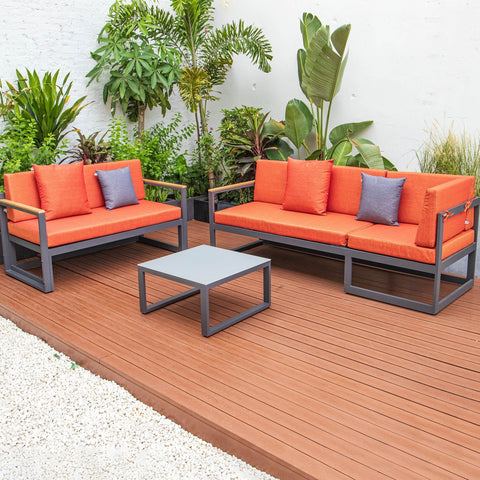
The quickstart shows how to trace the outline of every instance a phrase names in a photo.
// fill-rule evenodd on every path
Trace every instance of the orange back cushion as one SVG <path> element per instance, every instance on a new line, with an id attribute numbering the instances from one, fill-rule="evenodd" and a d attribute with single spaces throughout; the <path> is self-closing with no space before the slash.
<path id="1" fill-rule="evenodd" d="M 397 178 L 406 177 L 399 206 L 398 219 L 400 223 L 420 224 L 421 220 L 425 196 L 427 189 L 449 181 L 458 177 L 451 175 L 435 174 L 412 172 L 401 172 L 387 171 L 387 178 Z"/>
<path id="2" fill-rule="evenodd" d="M 347 166 L 333 166 L 331 175 L 330 186 L 330 191 L 328 199 L 328 211 L 353 215 L 357 215 L 360 204 L 362 188 L 361 172 L 374 176 L 386 176 L 386 170 L 367 169 Z"/>
<path id="3" fill-rule="evenodd" d="M 83 163 L 74 163 L 66 165 L 33 165 L 34 173 L 40 200 L 41 207 L 45 212 L 45 216 L 46 220 L 90 213 L 91 211 L 88 201 L 83 172 Z"/>
<path id="4" fill-rule="evenodd" d="M 418 228 L 415 241 L 417 245 L 430 248 L 435 247 L 436 241 L 436 230 L 437 214 L 450 208 L 460 204 L 474 197 L 475 177 L 471 176 L 464 176 L 427 189 L 425 195 L 422 211 L 422 216 Z M 472 223 L 466 213 L 461 213 L 452 217 L 446 218 L 444 222 L 444 231 L 443 240 L 446 241 L 452 238 L 466 229 L 471 228 Z M 469 223 L 465 223 L 468 217 Z"/>
<path id="5" fill-rule="evenodd" d="M 101 188 L 97 177 L 95 174 L 96 170 L 112 170 L 129 166 L 130 171 L 137 198 L 139 201 L 145 199 L 145 191 L 140 160 L 136 159 L 128 160 L 108 162 L 96 164 L 86 165 L 84 167 L 84 176 L 88 199 L 91 208 L 95 208 L 106 205 L 105 203 Z"/>
<path id="6" fill-rule="evenodd" d="M 256 163 L 256 170 L 254 192 L 254 200 L 256 201 L 279 204 L 283 203 L 287 178 L 287 162 L 272 160 L 258 160 Z"/>
<path id="7" fill-rule="evenodd" d="M 7 174 L 4 175 L 5 198 L 9 200 L 25 204 L 37 208 L 41 208 L 41 204 L 33 171 L 25 171 L 27 172 L 22 172 Z M 7 213 L 8 219 L 15 222 L 37 218 L 30 214 L 8 208 Z"/>
<path id="8" fill-rule="evenodd" d="M 321 215 L 326 214 L 331 172 L 333 164 L 333 160 L 299 160 L 288 158 L 287 171 L 287 181 L 283 205 L 283 210 L 290 210 Z"/>

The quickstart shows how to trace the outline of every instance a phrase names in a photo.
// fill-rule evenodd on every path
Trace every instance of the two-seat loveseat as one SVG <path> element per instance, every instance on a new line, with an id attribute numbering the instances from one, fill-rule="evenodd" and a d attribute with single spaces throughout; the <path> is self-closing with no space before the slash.
<path id="1" fill-rule="evenodd" d="M 258 160 L 255 181 L 210 189 L 209 197 L 210 244 L 216 245 L 216 231 L 225 231 L 248 236 L 263 241 L 344 257 L 344 288 L 346 292 L 433 314 L 437 313 L 473 286 L 478 228 L 478 213 L 480 198 L 474 198 L 475 177 L 366 169 L 344 166 L 334 166 L 332 161 L 305 161 L 289 159 L 288 162 Z M 422 275 L 434 279 L 431 301 L 425 302 L 354 285 L 352 281 L 353 262 L 366 263 Z M 215 203 L 219 194 L 229 191 L 254 186 L 254 201 L 215 212 Z M 465 256 L 469 258 L 465 277 L 445 274 L 445 269 Z M 442 279 L 455 283 L 456 288 L 441 299 L 440 291 Z"/>
<path id="2" fill-rule="evenodd" d="M 173 251 L 187 249 L 187 225 L 186 190 L 185 186 L 143 179 L 140 160 L 127 160 L 89 165 L 81 164 L 34 166 L 32 171 L 4 175 L 5 193 L 0 195 L 0 224 L 5 270 L 7 274 L 45 292 L 53 292 L 54 284 L 52 260 L 77 252 L 97 249 L 105 245 L 113 245 L 132 240 L 142 240 Z M 181 191 L 181 207 L 146 200 L 145 196 L 145 184 Z M 170 245 L 143 236 L 148 233 L 177 226 L 178 232 L 178 245 Z M 16 245 L 23 246 L 37 254 L 33 261 L 21 261 L 17 260 Z M 34 267 L 41 267 L 41 276 L 35 273 Z"/>

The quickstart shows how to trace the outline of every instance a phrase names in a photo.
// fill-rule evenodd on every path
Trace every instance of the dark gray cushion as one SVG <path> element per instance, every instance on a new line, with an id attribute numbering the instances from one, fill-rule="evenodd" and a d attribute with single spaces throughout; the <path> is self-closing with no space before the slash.
<path id="1" fill-rule="evenodd" d="M 398 212 L 400 199 L 404 182 L 407 177 L 397 178 L 388 178 L 369 175 L 362 172 L 362 188 L 360 206 L 356 219 L 369 222 L 394 226 L 398 226 Z"/>
<path id="2" fill-rule="evenodd" d="M 129 167 L 110 170 L 96 170 L 97 177 L 99 181 L 104 199 L 106 208 L 110 210 L 118 207 L 136 204 L 140 203 L 139 202 L 136 196 Z"/>

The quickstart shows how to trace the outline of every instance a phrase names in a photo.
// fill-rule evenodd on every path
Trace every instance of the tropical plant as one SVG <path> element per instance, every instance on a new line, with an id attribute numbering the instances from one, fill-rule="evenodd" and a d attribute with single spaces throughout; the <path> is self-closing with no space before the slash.
<path id="1" fill-rule="evenodd" d="M 62 141 L 59 145 L 55 145 L 56 141 L 51 134 L 46 137 L 39 147 L 36 142 L 37 136 L 37 125 L 33 119 L 28 119 L 21 116 L 11 117 L 0 135 L 0 190 L 3 190 L 3 174 L 8 173 L 13 173 L 30 170 L 32 164 L 47 164 L 54 163 L 59 156 L 65 154 L 66 141 Z"/>
<path id="2" fill-rule="evenodd" d="M 459 134 L 455 131 L 453 125 L 447 130 L 442 129 L 436 121 L 433 126 L 428 132 L 428 138 L 416 153 L 420 168 L 422 172 L 463 175 L 471 175 L 476 177 L 475 192 L 476 197 L 480 195 L 480 137 L 468 134 L 465 130 Z"/>
<path id="3" fill-rule="evenodd" d="M 102 46 L 90 54 L 97 64 L 87 75 L 90 79 L 89 83 L 100 80 L 105 71 L 109 76 L 103 88 L 103 100 L 106 104 L 110 98 L 112 115 L 115 115 L 117 104 L 121 107 L 122 111 L 129 119 L 138 123 L 138 131 L 141 137 L 144 130 L 145 111 L 160 105 L 163 116 L 170 107 L 169 97 L 180 73 L 178 51 L 164 43 L 162 30 L 171 32 L 173 28 L 173 19 L 171 15 L 155 6 L 148 6 L 145 0 L 134 0 L 126 5 L 122 0 L 116 0 L 110 8 L 107 22 L 98 36 L 97 42 Z"/>
<path id="4" fill-rule="evenodd" d="M 0 113 L 11 123 L 17 121 L 16 118 L 21 117 L 27 120 L 32 120 L 35 124 L 35 145 L 40 148 L 48 137 L 48 143 L 53 142 L 53 147 L 56 148 L 68 132 L 67 129 L 86 105 L 82 104 L 87 96 L 84 96 L 75 101 L 72 106 L 67 106 L 70 99 L 70 91 L 72 87 L 72 82 L 68 83 L 69 73 L 64 77 L 61 83 L 57 84 L 59 69 L 53 74 L 47 71 L 41 80 L 36 71 L 30 72 L 28 69 L 26 77 L 16 70 L 17 80 L 17 85 L 6 82 L 8 89 L 0 94 Z"/>
<path id="5" fill-rule="evenodd" d="M 261 71 L 269 72 L 271 68 L 269 62 L 272 58 L 270 45 L 259 28 L 247 25 L 241 20 L 217 28 L 213 26 L 214 9 L 213 0 L 171 0 L 171 6 L 174 13 L 172 17 L 165 20 L 164 28 L 174 27 L 164 32 L 171 45 L 175 46 L 181 55 L 182 74 L 179 83 L 180 94 L 186 106 L 195 116 L 197 131 L 199 166 L 204 163 L 209 176 L 209 184 L 212 188 L 215 182 L 214 173 L 214 165 L 210 164 L 212 157 L 203 158 L 201 141 L 202 137 L 209 135 L 207 102 L 219 99 L 216 89 L 223 84 L 232 65 L 234 56 L 238 54 L 245 54 Z"/>
<path id="6" fill-rule="evenodd" d="M 381 168 L 394 169 L 393 165 L 381 155 L 380 149 L 369 140 L 357 138 L 358 134 L 374 122 L 370 121 L 343 124 L 336 127 L 329 132 L 332 107 L 334 98 L 340 89 L 348 56 L 346 48 L 351 28 L 351 25 L 342 25 L 330 34 L 330 27 L 322 24 L 317 17 L 309 13 L 304 13 L 300 25 L 304 48 L 297 51 L 298 75 L 301 89 L 309 101 L 309 107 L 302 100 L 294 99 L 287 103 L 285 119 L 285 134 L 297 149 L 300 157 L 300 148 L 305 147 L 308 159 L 334 159 L 336 164 L 364 166 L 372 168 Z M 313 130 L 315 137 L 315 149 L 311 150 L 307 143 L 307 138 Z M 358 155 L 351 155 L 354 146 L 358 151 Z"/>
<path id="7" fill-rule="evenodd" d="M 82 162 L 85 164 L 94 164 L 106 162 L 112 160 L 109 154 L 110 146 L 109 142 L 105 140 L 105 138 L 108 132 L 104 133 L 97 142 L 97 136 L 101 133 L 98 131 L 93 133 L 88 136 L 85 136 L 80 129 L 74 129 L 78 137 L 77 143 L 73 149 L 68 150 L 66 156 L 61 163 Z"/>
<path id="8" fill-rule="evenodd" d="M 263 113 L 261 108 L 243 106 L 242 108 L 235 108 L 228 110 L 222 110 L 224 115 L 219 129 L 222 155 L 228 171 L 226 181 L 230 183 L 250 180 L 254 178 L 256 162 L 259 158 L 265 158 L 279 160 L 286 160 L 293 151 L 287 142 L 281 138 L 284 134 L 284 125 L 272 119 L 268 120 L 269 113 Z"/>
<path id="9" fill-rule="evenodd" d="M 177 183 L 186 183 L 185 179 L 188 168 L 188 155 L 182 144 L 193 135 L 194 125 L 182 126 L 182 115 L 178 113 L 168 122 L 159 122 L 143 132 L 141 139 L 138 131 L 134 131 L 133 136 L 129 134 L 125 120 L 121 118 L 114 118 L 110 125 L 109 134 L 109 153 L 113 160 L 122 160 L 136 158 L 141 160 L 143 176 L 148 179 Z M 147 188 L 149 198 L 151 198 L 150 189 Z"/>

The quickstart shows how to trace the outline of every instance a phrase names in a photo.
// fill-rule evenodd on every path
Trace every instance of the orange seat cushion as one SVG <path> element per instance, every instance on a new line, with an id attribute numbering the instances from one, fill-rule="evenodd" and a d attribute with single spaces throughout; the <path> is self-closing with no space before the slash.
<path id="1" fill-rule="evenodd" d="M 256 162 L 256 167 L 254 193 L 254 201 L 281 204 L 283 203 L 287 178 L 287 162 L 272 160 L 265 160 L 261 159 Z"/>
<path id="2" fill-rule="evenodd" d="M 153 224 L 165 222 L 181 218 L 181 209 L 178 207 L 145 200 L 141 200 L 139 204 L 122 207 L 112 210 L 107 210 L 104 206 L 93 209 L 90 215 L 84 215 L 54 219 L 46 223 L 47 227 L 48 246 L 53 247 L 121 232 L 143 227 Z M 38 221 L 34 219 L 21 222 L 9 223 L 9 232 L 14 235 L 36 244 L 40 244 L 38 229 Z"/>
<path id="3" fill-rule="evenodd" d="M 359 230 L 352 232 L 348 235 L 348 246 L 353 249 L 361 250 L 430 264 L 435 264 L 435 249 L 418 246 L 415 242 L 418 226 L 413 224 L 401 224 L 396 227 L 378 224 Z M 446 258 L 454 253 L 471 244 L 474 239 L 474 232 L 471 230 L 464 231 L 443 244 L 442 258 Z"/>
<path id="4" fill-rule="evenodd" d="M 330 177 L 333 164 L 333 160 L 318 161 L 316 160 L 299 160 L 288 158 L 287 169 L 287 179 L 283 204 L 283 209 L 320 215 L 325 215 L 326 211 L 330 184 Z"/>
<path id="5" fill-rule="evenodd" d="M 37 208 L 41 209 L 40 199 L 37 188 L 34 172 L 32 171 L 25 171 L 27 172 L 22 172 L 7 174 L 4 175 L 4 179 L 5 199 L 31 206 Z M 35 216 L 15 209 L 7 208 L 7 216 L 9 220 L 14 222 L 37 218 Z"/>
<path id="6" fill-rule="evenodd" d="M 328 199 L 328 211 L 353 215 L 357 215 L 360 204 L 362 188 L 361 176 L 362 172 L 370 175 L 386 177 L 386 170 L 368 169 L 345 166 L 336 166 L 334 165 L 331 172 L 330 187 Z"/>
<path id="7" fill-rule="evenodd" d="M 215 221 L 220 224 L 230 225 L 253 230 L 330 244 L 345 246 L 349 232 L 355 231 L 373 225 L 368 222 L 356 221 L 354 216 L 330 212 L 325 215 L 316 215 L 300 212 L 284 210 L 281 205 L 261 202 L 252 202 L 215 212 Z"/>
<path id="8" fill-rule="evenodd" d="M 83 172 L 83 163 L 75 163 L 66 165 L 33 165 L 35 179 L 40 199 L 41 208 L 45 211 L 45 216 L 46 220 L 85 214 L 90 213 L 91 209 L 88 201 Z"/>

